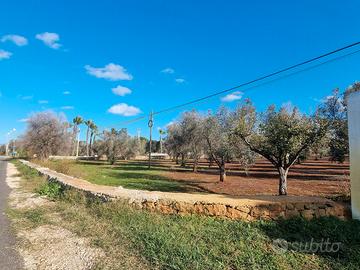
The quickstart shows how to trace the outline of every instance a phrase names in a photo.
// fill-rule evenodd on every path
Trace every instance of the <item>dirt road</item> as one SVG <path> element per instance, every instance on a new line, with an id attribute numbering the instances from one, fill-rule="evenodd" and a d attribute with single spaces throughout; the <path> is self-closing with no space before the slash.
<path id="1" fill-rule="evenodd" d="M 14 234 L 10 228 L 10 223 L 5 213 L 7 206 L 7 202 L 10 189 L 6 183 L 6 174 L 7 162 L 4 158 L 0 157 L 0 269 L 5 270 L 19 269 L 23 269 L 22 263 L 22 259 L 18 253 L 15 249 L 16 240 Z"/>

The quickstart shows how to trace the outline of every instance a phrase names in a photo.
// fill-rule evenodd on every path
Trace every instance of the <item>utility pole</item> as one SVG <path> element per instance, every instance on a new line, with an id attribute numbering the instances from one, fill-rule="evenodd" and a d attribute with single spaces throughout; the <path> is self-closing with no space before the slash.
<path id="1" fill-rule="evenodd" d="M 152 135 L 153 119 L 153 113 L 152 110 L 149 116 L 148 126 L 149 128 L 150 133 L 149 140 L 149 150 L 148 165 L 148 169 L 152 168 L 151 167 L 151 160 L 152 144 Z"/>

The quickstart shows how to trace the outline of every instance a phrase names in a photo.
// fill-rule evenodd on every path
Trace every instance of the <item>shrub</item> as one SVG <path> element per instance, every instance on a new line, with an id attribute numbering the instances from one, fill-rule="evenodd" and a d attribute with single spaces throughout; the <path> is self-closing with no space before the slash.
<path id="1" fill-rule="evenodd" d="M 40 186 L 40 187 L 37 191 L 37 193 L 43 196 L 46 196 L 53 199 L 58 198 L 63 194 L 63 187 L 58 183 L 52 182 L 48 182 L 44 184 Z"/>

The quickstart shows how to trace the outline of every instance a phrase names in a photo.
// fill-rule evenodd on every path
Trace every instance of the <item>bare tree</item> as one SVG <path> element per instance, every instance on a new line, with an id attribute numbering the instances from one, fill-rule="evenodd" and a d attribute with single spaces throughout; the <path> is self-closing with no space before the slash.
<path id="1" fill-rule="evenodd" d="M 277 170 L 279 174 L 279 195 L 287 195 L 287 176 L 290 168 L 295 162 L 303 151 L 325 135 L 329 123 L 317 114 L 312 117 L 309 117 L 299 112 L 296 107 L 290 111 L 283 107 L 278 111 L 275 110 L 275 106 L 270 106 L 264 115 L 257 114 L 252 103 L 248 100 L 244 106 L 238 108 L 237 113 L 237 124 L 234 130 L 234 135 L 242 139 L 249 148 L 271 162 Z"/>
<path id="2" fill-rule="evenodd" d="M 24 136 L 22 140 L 24 144 L 24 147 L 30 156 L 35 156 L 40 159 L 47 159 L 51 155 L 55 155 L 63 151 L 68 151 L 63 148 L 69 145 L 71 148 L 71 134 L 67 130 L 67 125 L 65 121 L 58 116 L 51 112 L 42 112 L 33 115 L 27 122 L 27 128 Z"/>

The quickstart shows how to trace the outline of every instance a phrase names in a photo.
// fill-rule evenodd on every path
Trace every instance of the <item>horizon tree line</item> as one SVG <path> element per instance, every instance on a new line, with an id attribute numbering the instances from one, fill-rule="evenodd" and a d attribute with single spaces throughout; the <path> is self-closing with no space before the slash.
<path id="1" fill-rule="evenodd" d="M 340 94 L 338 89 L 330 96 L 325 99 L 313 115 L 307 115 L 299 111 L 296 107 L 290 108 L 283 106 L 278 109 L 272 104 L 265 112 L 257 112 L 254 106 L 250 100 L 246 100 L 233 110 L 221 106 L 216 112 L 200 113 L 195 110 L 184 112 L 179 119 L 170 125 L 165 130 L 159 129 L 161 140 L 156 143 L 157 151 L 163 152 L 163 147 L 176 163 L 183 167 L 191 159 L 193 172 L 198 172 L 198 165 L 201 157 L 207 157 L 210 166 L 215 163 L 219 172 L 219 181 L 226 181 L 226 164 L 230 162 L 238 162 L 248 175 L 249 168 L 255 163 L 255 159 L 260 156 L 268 160 L 275 168 L 279 175 L 279 195 L 287 195 L 287 176 L 290 169 L 296 162 L 302 162 L 311 154 L 318 158 L 328 154 L 332 161 L 343 162 L 348 153 L 346 98 L 347 92 L 360 87 L 360 83 L 355 83 L 346 91 L 344 99 Z M 130 136 L 126 129 L 113 129 L 99 132 L 97 125 L 91 120 L 85 120 L 80 116 L 76 116 L 70 124 L 61 117 L 51 112 L 43 112 L 33 115 L 28 121 L 27 130 L 18 143 L 23 152 L 41 159 L 45 159 L 52 155 L 60 154 L 78 156 L 79 151 L 89 157 L 95 157 L 106 156 L 110 163 L 114 164 L 117 159 L 128 159 L 140 154 L 145 154 L 148 149 L 148 140 L 143 137 Z M 86 125 L 86 138 L 85 143 L 79 142 L 81 124 Z"/>

